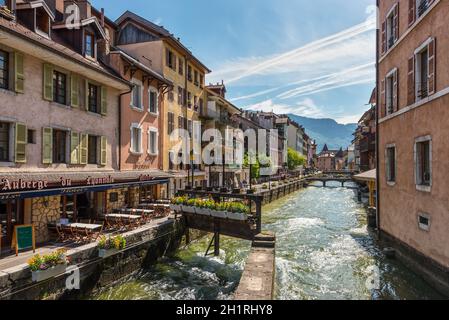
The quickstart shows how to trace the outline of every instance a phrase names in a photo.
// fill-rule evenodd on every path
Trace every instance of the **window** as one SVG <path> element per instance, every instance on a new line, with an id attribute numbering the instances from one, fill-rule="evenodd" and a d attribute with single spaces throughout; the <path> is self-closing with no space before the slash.
<path id="1" fill-rule="evenodd" d="M 86 32 L 85 37 L 85 56 L 93 58 L 95 58 L 95 38 L 93 34 L 88 32 Z"/>
<path id="2" fill-rule="evenodd" d="M 428 53 L 427 46 L 426 48 L 417 54 L 417 97 L 420 99 L 426 98 L 428 95 Z"/>
<path id="3" fill-rule="evenodd" d="M 425 188 L 420 188 L 424 191 L 430 191 L 424 187 L 431 187 L 432 172 L 431 171 L 431 137 L 423 137 L 416 139 L 415 147 L 415 154 L 416 176 L 416 184 L 418 187 L 421 186 Z"/>
<path id="4" fill-rule="evenodd" d="M 166 134 L 170 135 L 174 130 L 174 125 L 175 127 L 174 120 L 174 114 L 170 112 L 168 114 L 168 127 L 167 125 L 168 133 Z"/>
<path id="5" fill-rule="evenodd" d="M 88 137 L 88 164 L 98 164 L 98 153 L 99 137 L 90 135 Z"/>
<path id="6" fill-rule="evenodd" d="M 188 108 L 192 108 L 192 94 L 193 93 L 189 92 L 187 94 Z"/>
<path id="7" fill-rule="evenodd" d="M 171 50 L 167 49 L 166 50 L 166 65 L 170 68 L 174 70 L 176 70 L 176 57 L 174 53 Z"/>
<path id="8" fill-rule="evenodd" d="M 198 97 L 196 96 L 194 96 L 194 110 L 197 111 L 198 111 Z"/>
<path id="9" fill-rule="evenodd" d="M 399 6 L 395 5 L 390 12 L 387 17 L 386 22 L 386 38 L 387 44 L 386 42 L 387 49 L 390 49 L 395 43 L 398 39 L 399 32 L 398 31 L 398 7 Z"/>
<path id="10" fill-rule="evenodd" d="M 158 114 L 158 93 L 156 89 L 154 88 L 150 88 L 149 91 L 149 112 L 154 114 Z"/>
<path id="11" fill-rule="evenodd" d="M 50 34 L 50 18 L 47 13 L 43 7 L 41 7 L 36 9 L 36 32 L 44 35 L 47 36 Z"/>
<path id="12" fill-rule="evenodd" d="M 183 129 L 184 127 L 184 118 L 182 116 L 178 116 L 178 127 L 179 129 Z"/>
<path id="13" fill-rule="evenodd" d="M 132 93 L 131 106 L 134 108 L 142 110 L 143 109 L 142 104 L 142 95 L 143 97 L 142 83 L 139 81 L 134 79 L 132 80 L 133 86 Z"/>
<path id="14" fill-rule="evenodd" d="M 194 73 L 194 84 L 197 86 L 199 86 L 199 74 L 197 70 L 195 70 Z"/>
<path id="15" fill-rule="evenodd" d="M 4 122 L 0 122 L 0 161 L 3 162 L 8 162 L 10 159 L 9 151 L 10 145 L 10 127 L 9 123 Z"/>
<path id="16" fill-rule="evenodd" d="M 390 183 L 394 183 L 396 180 L 396 149 L 394 145 L 388 145 L 386 151 L 386 166 L 387 182 Z"/>
<path id="17" fill-rule="evenodd" d="M 28 129 L 27 132 L 27 143 L 30 144 L 36 144 L 36 133 L 35 135 L 36 131 L 34 130 Z"/>
<path id="18" fill-rule="evenodd" d="M 180 59 L 179 57 L 179 64 L 178 71 L 180 75 L 183 75 L 184 69 L 184 62 L 181 57 Z"/>
<path id="19" fill-rule="evenodd" d="M 157 155 L 158 153 L 158 130 L 155 128 L 150 128 L 148 132 L 148 153 L 151 155 Z"/>
<path id="20" fill-rule="evenodd" d="M 188 81 L 192 82 L 192 68 L 189 64 L 188 67 L 188 71 L 187 73 Z"/>
<path id="21" fill-rule="evenodd" d="M 53 71 L 53 101 L 62 104 L 66 104 L 67 102 L 66 92 L 67 88 L 66 86 L 67 82 L 67 78 L 65 74 L 62 73 L 57 71 Z"/>
<path id="22" fill-rule="evenodd" d="M 67 135 L 66 131 L 59 130 L 53 129 L 53 153 L 52 151 L 53 157 L 53 163 L 58 164 L 66 163 L 67 143 Z"/>
<path id="23" fill-rule="evenodd" d="M 183 105 L 183 93 L 184 91 L 182 87 L 178 86 L 178 103 L 179 105 Z"/>
<path id="24" fill-rule="evenodd" d="M 429 231 L 430 229 L 431 222 L 430 219 L 430 215 L 422 213 L 418 215 L 418 225 L 421 230 L 425 231 Z"/>
<path id="25" fill-rule="evenodd" d="M 386 106 L 386 115 L 389 115 L 395 112 L 397 108 L 397 69 L 395 69 L 388 74 L 385 80 L 385 84 Z"/>
<path id="26" fill-rule="evenodd" d="M 5 89 L 9 89 L 9 53 L 4 51 L 0 50 L 0 88 Z"/>
<path id="27" fill-rule="evenodd" d="M 202 74 L 200 74 L 200 88 L 203 88 L 204 79 L 204 75 Z"/>
<path id="28" fill-rule="evenodd" d="M 142 135 L 142 131 L 141 127 L 137 124 L 133 124 L 131 127 L 131 147 L 130 151 L 133 153 L 141 154 L 142 152 L 142 141 L 141 139 Z"/>
<path id="29" fill-rule="evenodd" d="M 90 112 L 99 113 L 101 112 L 98 100 L 99 93 L 98 86 L 94 85 L 89 83 L 88 88 L 88 109 Z"/>
<path id="30" fill-rule="evenodd" d="M 427 10 L 430 6 L 431 2 L 431 0 L 416 0 L 417 12 L 417 16 L 418 18 L 422 16 Z"/>

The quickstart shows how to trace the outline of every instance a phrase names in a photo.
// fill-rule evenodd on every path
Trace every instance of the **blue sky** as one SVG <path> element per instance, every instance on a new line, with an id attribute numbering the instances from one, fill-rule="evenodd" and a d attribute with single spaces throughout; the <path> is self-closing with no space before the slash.
<path id="1" fill-rule="evenodd" d="M 211 0 L 134 0 L 130 1 L 114 0 L 92 0 L 97 8 L 105 7 L 107 17 L 115 20 L 124 10 L 130 10 L 166 28 L 179 37 L 186 46 L 213 71 L 205 80 L 212 83 L 224 80 L 228 90 L 228 99 L 241 108 L 289 113 L 316 118 L 332 118 L 342 123 L 356 122 L 363 113 L 375 83 L 375 39 L 374 0 L 229 0 L 225 1 Z"/>

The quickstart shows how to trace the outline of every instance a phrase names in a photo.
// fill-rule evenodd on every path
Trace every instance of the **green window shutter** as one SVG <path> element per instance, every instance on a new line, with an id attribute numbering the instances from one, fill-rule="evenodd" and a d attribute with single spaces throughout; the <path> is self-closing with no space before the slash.
<path id="1" fill-rule="evenodd" d="M 88 135 L 86 134 L 80 134 L 80 159 L 79 163 L 83 165 L 86 165 L 88 161 Z"/>
<path id="2" fill-rule="evenodd" d="M 24 83 L 25 79 L 24 72 L 24 58 L 23 54 L 17 52 L 16 51 L 14 55 L 15 65 L 14 75 L 15 79 L 15 91 L 19 93 L 24 93 Z"/>
<path id="3" fill-rule="evenodd" d="M 107 87 L 103 86 L 101 88 L 101 113 L 102 115 L 106 115 L 107 113 Z"/>
<path id="4" fill-rule="evenodd" d="M 43 79 L 43 99 L 49 101 L 53 101 L 53 68 L 52 66 L 48 64 L 44 64 Z"/>
<path id="5" fill-rule="evenodd" d="M 103 136 L 101 138 L 101 147 L 100 160 L 100 164 L 104 166 L 107 164 L 107 138 Z"/>
<path id="6" fill-rule="evenodd" d="M 71 150 L 71 158 L 70 163 L 73 164 L 79 164 L 80 160 L 80 144 L 79 133 L 75 132 L 71 132 L 71 142 L 70 146 Z"/>
<path id="7" fill-rule="evenodd" d="M 15 131 L 15 162 L 18 163 L 26 163 L 26 155 L 27 135 L 27 126 L 23 124 L 17 123 L 16 122 Z"/>
<path id="8" fill-rule="evenodd" d="M 43 128 L 42 147 L 42 163 L 45 164 L 52 164 L 52 158 L 53 144 L 52 146 L 53 140 L 53 135 L 52 128 Z"/>
<path id="9" fill-rule="evenodd" d="M 89 83 L 86 78 L 84 81 L 84 102 L 85 110 L 88 111 L 89 109 Z"/>
<path id="10" fill-rule="evenodd" d="M 79 106 L 79 78 L 77 75 L 73 74 L 71 76 L 71 106 L 75 108 L 78 108 Z"/>

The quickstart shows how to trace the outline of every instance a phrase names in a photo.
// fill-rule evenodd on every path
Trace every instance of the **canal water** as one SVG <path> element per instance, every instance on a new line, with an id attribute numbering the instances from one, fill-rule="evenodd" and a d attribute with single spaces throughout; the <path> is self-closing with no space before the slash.
<path id="1" fill-rule="evenodd" d="M 276 267 L 276 299 L 285 300 L 340 299 L 437 299 L 441 296 L 398 262 L 386 259 L 367 230 L 365 208 L 357 202 L 354 190 L 343 188 L 330 184 L 329 188 L 313 186 L 290 195 L 265 207 L 264 208 L 263 230 L 275 231 L 277 236 Z M 250 242 L 227 238 L 222 238 L 220 257 L 203 257 L 211 238 L 205 238 L 176 253 L 173 257 L 165 258 L 153 267 L 92 298 L 104 300 L 139 299 L 161 300 L 168 299 L 204 300 L 231 299 L 238 285 L 250 247 Z"/>

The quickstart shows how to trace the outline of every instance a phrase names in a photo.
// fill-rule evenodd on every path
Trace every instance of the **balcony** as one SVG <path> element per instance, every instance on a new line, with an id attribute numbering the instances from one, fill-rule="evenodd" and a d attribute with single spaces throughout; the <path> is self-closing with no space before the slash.
<path id="1" fill-rule="evenodd" d="M 390 49 L 395 43 L 395 39 L 392 35 L 388 40 L 388 49 Z"/>
<path id="2" fill-rule="evenodd" d="M 428 85 L 427 81 L 425 81 L 417 84 L 417 96 L 419 99 L 423 99 L 427 97 L 428 97 Z"/>
<path id="3" fill-rule="evenodd" d="M 376 151 L 375 150 L 375 146 L 376 136 L 374 133 L 368 133 L 370 134 L 366 134 L 364 138 L 359 142 L 359 148 L 361 153 L 372 152 Z"/>
<path id="4" fill-rule="evenodd" d="M 430 6 L 430 1 L 428 0 L 422 0 L 419 6 L 418 7 L 417 11 L 418 17 L 421 17 L 427 10 Z"/>

